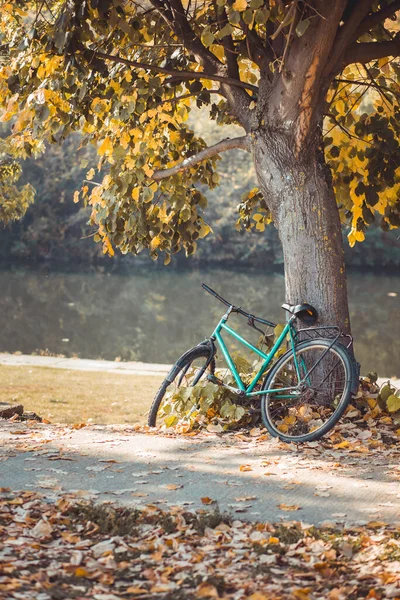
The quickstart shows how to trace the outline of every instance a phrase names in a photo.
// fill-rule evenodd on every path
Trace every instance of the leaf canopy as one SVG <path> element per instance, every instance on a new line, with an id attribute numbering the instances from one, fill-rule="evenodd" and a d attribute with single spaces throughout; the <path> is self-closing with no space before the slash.
<path id="1" fill-rule="evenodd" d="M 73 200 L 82 199 L 92 207 L 91 220 L 99 230 L 95 237 L 111 255 L 115 246 L 125 253 L 148 249 L 154 259 L 163 251 L 169 263 L 170 255 L 183 248 L 188 255 L 195 252 L 197 241 L 210 233 L 211 227 L 205 222 L 206 190 L 218 186 L 218 148 L 207 154 L 205 141 L 194 133 L 187 122 L 192 106 L 208 106 L 210 119 L 218 126 L 237 122 L 251 135 L 256 117 L 261 122 L 266 86 L 276 86 L 285 75 L 290 53 L 300 41 L 312 35 L 319 17 L 313 2 L 246 0 L 205 0 L 198 2 L 174 0 L 88 0 L 36 1 L 2 2 L 0 17 L 0 99 L 1 121 L 12 121 L 12 133 L 0 142 L 3 161 L 26 158 L 43 151 L 47 143 L 61 143 L 72 131 L 82 132 L 82 144 L 96 144 L 99 159 L 97 165 L 91 165 L 87 179 Z M 363 240 L 366 229 L 378 217 L 386 230 L 400 225 L 399 75 L 397 3 L 383 0 L 370 4 L 354 27 L 354 14 L 364 2 L 342 2 L 344 8 L 332 48 L 324 114 L 325 156 L 332 173 L 342 222 L 351 225 L 350 244 Z M 271 220 L 266 200 L 254 188 L 239 204 L 239 227 L 262 229 Z M 0 217 L 6 219 L 24 212 L 10 209 L 8 218 L 3 199 Z M 25 205 L 32 200 L 32 190 L 24 188 Z M 10 193 L 2 184 L 2 197 Z M 347 33 L 353 22 L 352 37 Z"/>

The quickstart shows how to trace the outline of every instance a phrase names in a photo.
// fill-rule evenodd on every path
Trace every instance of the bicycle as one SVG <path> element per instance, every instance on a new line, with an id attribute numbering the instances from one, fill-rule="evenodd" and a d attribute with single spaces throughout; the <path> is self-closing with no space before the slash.
<path id="1" fill-rule="evenodd" d="M 344 336 L 337 326 L 313 327 L 318 317 L 316 309 L 308 304 L 292 306 L 283 303 L 282 308 L 290 314 L 282 331 L 267 353 L 246 340 L 227 324 L 230 314 L 235 313 L 247 317 L 248 325 L 266 335 L 255 323 L 271 329 L 277 326 L 270 321 L 256 316 L 229 302 L 205 284 L 201 284 L 204 289 L 228 307 L 211 336 L 182 355 L 171 369 L 156 395 L 149 413 L 148 424 L 152 427 L 156 426 L 157 416 L 164 399 L 186 386 L 190 395 L 203 376 L 216 385 L 229 389 L 238 404 L 259 399 L 262 422 L 271 435 L 287 442 L 306 442 L 316 440 L 331 430 L 341 417 L 358 387 L 359 367 L 349 352 L 352 341 L 351 336 Z M 263 359 L 261 366 L 249 384 L 245 385 L 234 363 L 221 334 L 223 330 Z M 215 375 L 217 344 L 237 387 L 226 384 Z M 342 336 L 350 340 L 346 347 L 341 341 Z M 308 327 L 295 327 L 300 322 Z M 274 360 L 284 350 L 284 354 Z"/>

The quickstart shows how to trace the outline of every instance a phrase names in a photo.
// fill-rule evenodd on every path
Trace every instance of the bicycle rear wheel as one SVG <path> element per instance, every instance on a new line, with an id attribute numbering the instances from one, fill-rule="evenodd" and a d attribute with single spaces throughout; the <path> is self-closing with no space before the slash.
<path id="1" fill-rule="evenodd" d="M 213 373 L 215 369 L 215 362 L 214 357 L 210 358 L 210 346 L 206 345 L 200 345 L 193 348 L 180 357 L 164 380 L 155 397 L 149 412 L 148 423 L 149 427 L 155 427 L 157 422 L 162 420 L 167 421 L 169 414 L 163 409 L 169 400 L 181 397 L 182 401 L 187 401 L 193 394 L 193 388 L 201 380 L 207 377 L 208 373 Z"/>
<path id="2" fill-rule="evenodd" d="M 264 425 L 271 434 L 287 442 L 305 442 L 319 439 L 335 425 L 344 412 L 351 398 L 353 371 L 351 360 L 345 348 L 339 344 L 332 345 L 332 339 L 318 339 L 301 343 L 295 349 L 295 355 L 292 350 L 281 357 L 268 374 L 262 388 L 275 390 L 261 398 L 261 414 Z"/>

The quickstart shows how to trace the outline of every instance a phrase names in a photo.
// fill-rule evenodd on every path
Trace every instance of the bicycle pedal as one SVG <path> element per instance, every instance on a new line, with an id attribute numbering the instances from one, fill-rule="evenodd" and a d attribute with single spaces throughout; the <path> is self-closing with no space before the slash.
<path id="1" fill-rule="evenodd" d="M 218 378 L 214 375 L 212 374 L 208 374 L 207 377 L 208 381 L 209 381 L 217 385 L 221 386 L 223 385 L 223 381 Z"/>

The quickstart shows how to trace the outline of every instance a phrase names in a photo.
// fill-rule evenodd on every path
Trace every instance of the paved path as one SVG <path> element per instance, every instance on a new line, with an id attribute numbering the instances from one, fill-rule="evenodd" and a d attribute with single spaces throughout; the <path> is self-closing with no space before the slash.
<path id="1" fill-rule="evenodd" d="M 218 503 L 220 509 L 244 519 L 261 521 L 298 520 L 319 525 L 325 521 L 360 525 L 370 521 L 400 522 L 400 448 L 383 449 L 361 452 L 329 448 L 317 442 L 300 446 L 288 445 L 259 434 L 255 438 L 237 434 L 204 434 L 194 437 L 171 437 L 136 432 L 132 426 L 92 426 L 77 430 L 53 425 L 4 422 L 0 423 L 0 485 L 14 490 L 35 489 L 49 496 L 59 495 L 65 491 L 80 490 L 83 498 L 116 501 L 128 506 L 156 503 L 163 507 L 171 505 L 186 505 L 193 508 L 206 508 L 200 498 L 208 498 L 210 510 Z M 296 510 L 287 510 L 288 505 Z"/>
<path id="2" fill-rule="evenodd" d="M 141 375 L 154 375 L 161 376 L 165 374 L 169 371 L 170 366 L 163 364 L 136 362 L 125 362 L 85 359 L 64 358 L 58 357 L 0 353 L 0 364 L 12 366 L 23 366 L 42 367 L 59 368 L 63 369 L 100 372 L 108 372 Z"/>

